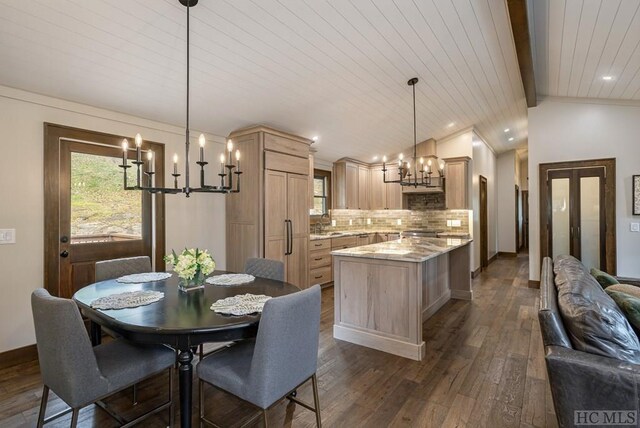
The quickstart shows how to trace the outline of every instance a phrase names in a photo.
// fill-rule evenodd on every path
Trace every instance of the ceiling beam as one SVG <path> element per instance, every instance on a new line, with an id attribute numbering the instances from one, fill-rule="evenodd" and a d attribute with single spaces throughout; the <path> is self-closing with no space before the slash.
<path id="1" fill-rule="evenodd" d="M 534 71 L 530 40 L 530 36 L 527 13 L 527 0 L 507 0 L 509 14 L 512 32 L 514 40 L 520 72 L 528 107 L 535 107 L 537 104 Z"/>

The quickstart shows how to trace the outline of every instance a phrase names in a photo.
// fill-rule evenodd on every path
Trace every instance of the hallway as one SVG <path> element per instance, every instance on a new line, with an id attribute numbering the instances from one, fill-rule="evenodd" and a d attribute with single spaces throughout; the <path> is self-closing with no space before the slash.
<path id="1" fill-rule="evenodd" d="M 452 300 L 423 325 L 428 354 L 421 363 L 333 339 L 333 288 L 324 289 L 318 371 L 323 424 L 327 427 L 384 426 L 429 427 L 557 427 L 546 375 L 542 343 L 537 318 L 538 290 L 528 288 L 528 259 L 525 253 L 515 258 L 498 259 L 474 281 L 474 302 Z M 33 362 L 0 370 L 0 426 L 5 427 L 34 427 L 42 389 L 37 364 Z M 252 408 L 221 392 L 207 389 L 207 414 L 223 426 L 239 426 L 243 418 L 252 412 Z M 268 412 L 271 426 L 316 426 L 313 413 L 283 401 Z M 113 427 L 117 425 L 101 410 L 91 406 L 80 412 L 81 426 Z M 144 400 L 165 389 L 166 377 L 145 382 L 139 388 L 140 408 L 155 404 Z M 107 401 L 116 409 L 130 409 L 131 391 L 126 391 Z M 154 427 L 166 425 L 169 417 L 166 412 L 146 421 L 142 426 Z M 303 400 L 311 401 L 311 388 L 306 385 L 298 391 Z M 64 408 L 59 398 L 52 398 L 48 409 L 55 411 Z M 70 417 L 66 416 L 48 426 L 67 427 Z M 136 412 L 122 411 L 123 416 L 129 417 Z M 157 399 L 165 399 L 162 391 Z"/>

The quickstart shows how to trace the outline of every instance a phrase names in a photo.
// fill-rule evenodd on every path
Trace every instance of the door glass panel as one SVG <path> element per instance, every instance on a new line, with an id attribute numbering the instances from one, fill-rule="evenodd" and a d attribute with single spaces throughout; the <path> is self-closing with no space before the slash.
<path id="1" fill-rule="evenodd" d="M 581 261 L 588 268 L 600 268 L 600 177 L 582 177 L 580 180 L 580 207 Z"/>
<path id="2" fill-rule="evenodd" d="M 141 239 L 142 219 L 142 192 L 123 190 L 123 181 L 121 169 L 117 166 L 121 163 L 121 158 L 101 156 L 89 154 L 71 152 L 71 244 L 98 242 L 108 242 Z"/>
<path id="3" fill-rule="evenodd" d="M 552 202 L 552 233 L 553 231 L 552 242 L 553 256 L 554 258 L 559 255 L 570 254 L 570 182 L 569 178 L 551 179 Z"/>

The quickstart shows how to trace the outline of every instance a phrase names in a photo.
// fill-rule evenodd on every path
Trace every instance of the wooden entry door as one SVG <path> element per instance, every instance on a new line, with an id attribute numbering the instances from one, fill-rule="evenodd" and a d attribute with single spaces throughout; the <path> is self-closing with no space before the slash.
<path id="1" fill-rule="evenodd" d="M 47 124 L 45 130 L 45 285 L 53 295 L 70 298 L 79 288 L 95 281 L 95 261 L 142 255 L 151 256 L 157 269 L 164 270 L 164 200 L 162 195 L 155 196 L 155 204 L 152 208 L 153 198 L 148 192 L 123 190 L 122 171 L 118 166 L 122 161 L 121 137 Z M 157 180 L 163 180 L 163 145 L 145 142 L 143 148 L 153 150 Z M 136 154 L 132 149 L 128 154 L 132 161 Z M 154 219 L 156 223 L 155 232 L 153 227 Z"/>
<path id="2" fill-rule="evenodd" d="M 479 176 L 480 210 L 480 253 L 481 269 L 483 270 L 487 268 L 489 263 L 488 252 L 488 186 L 486 177 L 482 176 Z"/>
<path id="3" fill-rule="evenodd" d="M 616 262 L 615 209 L 616 201 L 615 178 L 615 159 L 582 161 L 540 165 L 540 241 L 541 257 L 554 257 L 564 254 L 569 254 L 581 260 L 586 267 L 603 269 L 612 274 L 616 274 Z"/>

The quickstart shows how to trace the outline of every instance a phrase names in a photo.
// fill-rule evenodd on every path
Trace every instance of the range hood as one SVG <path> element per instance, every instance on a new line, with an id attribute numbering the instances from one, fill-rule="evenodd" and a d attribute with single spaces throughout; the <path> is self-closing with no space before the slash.
<path id="1" fill-rule="evenodd" d="M 433 179 L 434 184 L 440 184 L 442 186 L 426 188 L 421 186 L 417 187 L 407 186 L 402 189 L 403 194 L 414 194 L 437 193 L 441 193 L 445 191 L 445 183 L 437 178 L 435 177 L 439 177 L 437 164 L 438 165 L 440 161 L 437 155 L 436 148 L 436 141 L 432 138 L 416 144 L 416 155 L 417 159 L 424 158 L 425 166 L 425 171 L 428 160 L 432 162 Z M 410 151 L 412 156 L 413 147 L 411 147 Z"/>

